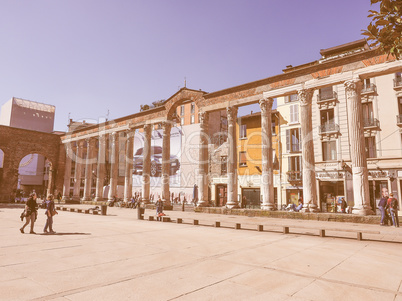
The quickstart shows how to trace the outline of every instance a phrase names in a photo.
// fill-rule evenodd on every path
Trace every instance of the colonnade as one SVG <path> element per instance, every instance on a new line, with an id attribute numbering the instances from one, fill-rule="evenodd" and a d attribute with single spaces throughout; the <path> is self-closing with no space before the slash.
<path id="1" fill-rule="evenodd" d="M 111 150 L 110 186 L 108 199 L 112 199 L 116 193 L 118 172 L 119 144 L 117 131 L 110 134 L 101 134 L 95 138 L 77 141 L 75 152 L 70 142 L 65 144 L 67 157 L 65 167 L 63 198 L 69 198 L 71 169 L 74 161 L 75 167 L 73 194 L 73 199 L 79 199 L 82 168 L 85 168 L 84 191 L 83 200 L 90 200 L 92 177 L 96 176 L 96 186 L 95 201 L 102 201 L 105 175 L 106 145 L 108 139 Z M 360 97 L 360 81 L 353 80 L 344 83 L 346 92 L 346 98 L 349 116 L 348 123 L 350 134 L 351 154 L 355 209 L 358 214 L 371 214 L 371 209 L 369 204 L 367 163 L 365 158 L 362 113 Z M 312 122 L 312 98 L 314 89 L 303 89 L 297 91 L 300 104 L 303 178 L 303 196 L 304 202 L 303 211 L 318 212 L 318 204 L 316 184 Z M 262 151 L 262 175 L 261 179 L 262 209 L 267 210 L 275 210 L 273 179 L 272 112 L 273 98 L 267 97 L 259 100 L 261 111 Z M 239 204 L 237 188 L 237 136 L 236 132 L 237 114 L 237 107 L 231 106 L 226 108 L 228 126 L 227 193 L 227 199 L 226 208 L 237 208 Z M 199 192 L 198 206 L 209 206 L 208 193 L 209 176 L 208 171 L 208 134 L 209 112 L 200 109 L 199 115 L 200 131 L 198 172 L 197 181 Z M 162 199 L 166 205 L 170 205 L 170 133 L 173 122 L 168 120 L 161 123 L 163 131 L 162 164 Z M 152 124 L 145 124 L 143 128 L 144 141 L 143 152 L 142 191 L 142 201 L 148 204 L 150 197 L 151 151 L 151 142 Z M 128 201 L 132 196 L 133 145 L 134 130 L 126 130 L 124 201 Z M 97 164 L 96 175 L 92 172 L 93 164 Z M 83 158 L 84 144 L 86 148 L 86 159 Z M 98 150 L 96 155 L 96 138 L 98 142 Z"/>

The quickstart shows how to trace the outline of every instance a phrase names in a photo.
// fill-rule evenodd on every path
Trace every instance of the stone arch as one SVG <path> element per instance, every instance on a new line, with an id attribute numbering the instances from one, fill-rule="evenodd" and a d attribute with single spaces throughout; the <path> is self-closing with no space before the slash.
<path id="1" fill-rule="evenodd" d="M 4 153 L 4 158 L 2 176 L 0 183 L 0 201 L 4 202 L 13 201 L 18 182 L 18 170 L 20 161 L 28 154 L 34 153 L 41 154 L 51 162 L 56 175 L 59 168 L 59 160 L 61 163 L 63 159 L 60 155 L 60 136 L 55 134 L 46 133 L 4 126 L 0 126 L 0 139 L 2 142 L 2 150 Z M 64 168 L 63 163 L 61 168 Z"/>
<path id="2" fill-rule="evenodd" d="M 200 104 L 203 99 L 203 95 L 207 93 L 206 92 L 198 90 L 193 90 L 185 88 L 181 88 L 178 92 L 168 99 L 166 103 L 165 102 L 166 117 L 169 121 L 170 120 L 172 119 L 176 111 L 177 107 L 186 101 L 191 100 L 196 104 L 199 109 L 200 109 Z"/>

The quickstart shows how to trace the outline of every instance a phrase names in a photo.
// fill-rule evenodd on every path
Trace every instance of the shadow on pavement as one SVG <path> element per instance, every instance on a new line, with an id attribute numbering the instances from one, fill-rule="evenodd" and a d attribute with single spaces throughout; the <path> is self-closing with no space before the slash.
<path id="1" fill-rule="evenodd" d="M 82 233 L 76 232 L 72 233 L 64 232 L 57 232 L 55 233 L 42 233 L 39 235 L 52 236 L 57 235 L 61 236 L 66 235 L 91 235 L 91 233 Z"/>

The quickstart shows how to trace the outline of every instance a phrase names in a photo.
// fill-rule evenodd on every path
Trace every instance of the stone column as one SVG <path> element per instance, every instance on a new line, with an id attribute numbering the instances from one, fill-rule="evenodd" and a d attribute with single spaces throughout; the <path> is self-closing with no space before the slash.
<path id="1" fill-rule="evenodd" d="M 66 156 L 65 171 L 64 178 L 63 193 L 62 200 L 64 201 L 69 200 L 70 196 L 70 190 L 71 174 L 72 154 L 72 148 L 71 143 L 67 143 L 65 144 L 66 152 Z"/>
<path id="2" fill-rule="evenodd" d="M 368 174 L 365 147 L 363 121 L 362 106 L 360 96 L 361 82 L 357 80 L 352 80 L 344 83 L 346 92 L 347 101 L 349 136 L 352 167 L 353 188 L 354 204 L 353 213 L 361 215 L 366 215 L 373 214 L 370 204 L 368 178 Z"/>
<path id="3" fill-rule="evenodd" d="M 312 122 L 312 100 L 314 89 L 303 89 L 298 91 L 298 98 L 300 105 L 300 115 L 302 147 L 302 170 L 303 192 L 303 206 L 302 211 L 307 212 L 311 211 L 316 213 L 318 211 L 316 186 L 315 165 L 313 137 Z"/>
<path id="4" fill-rule="evenodd" d="M 164 203 L 164 206 L 171 206 L 170 195 L 170 172 L 171 168 L 170 155 L 170 145 L 171 129 L 172 125 L 170 121 L 166 121 L 162 123 L 163 132 L 163 136 L 162 159 L 162 199 Z"/>
<path id="5" fill-rule="evenodd" d="M 259 101 L 260 106 L 261 110 L 261 124 L 262 146 L 262 175 L 261 180 L 262 202 L 262 210 L 276 210 L 276 206 L 274 200 L 273 172 L 273 159 L 272 136 L 272 105 L 274 100 L 271 98 L 264 98 Z"/>
<path id="6" fill-rule="evenodd" d="M 117 195 L 117 187 L 118 175 L 119 153 L 119 134 L 116 132 L 114 132 L 110 134 L 111 154 L 111 161 L 110 180 L 108 198 L 110 201 L 114 199 L 112 198 Z"/>
<path id="7" fill-rule="evenodd" d="M 208 130 L 209 116 L 208 112 L 199 112 L 200 134 L 199 157 L 198 185 L 199 200 L 197 204 L 200 207 L 205 207 L 209 205 L 208 194 L 208 141 L 209 143 Z"/>
<path id="8" fill-rule="evenodd" d="M 49 168 L 48 183 L 46 196 L 47 195 L 48 197 L 51 193 L 52 195 L 53 187 L 53 165 L 51 164 L 50 163 Z"/>
<path id="9" fill-rule="evenodd" d="M 105 134 L 100 134 L 99 136 L 98 145 L 99 143 L 98 150 L 97 172 L 96 184 L 96 188 L 95 199 L 96 202 L 101 201 L 103 201 L 103 191 L 105 172 L 105 166 L 106 144 L 106 138 Z"/>
<path id="10" fill-rule="evenodd" d="M 84 141 L 82 140 L 77 142 L 77 147 L 75 165 L 75 180 L 73 190 L 73 200 L 77 202 L 80 198 L 81 178 L 82 171 L 83 153 L 83 147 Z"/>
<path id="11" fill-rule="evenodd" d="M 230 209 L 239 207 L 238 201 L 237 190 L 237 138 L 236 131 L 237 111 L 237 107 L 227 107 L 228 132 L 228 163 L 227 169 L 228 181 L 227 194 L 228 192 L 226 207 Z"/>
<path id="12" fill-rule="evenodd" d="M 124 202 L 128 202 L 131 198 L 132 196 L 132 186 L 133 164 L 133 148 L 134 132 L 131 130 L 127 130 L 126 135 L 126 146 L 125 155 L 126 153 L 125 160 L 126 160 L 125 165 L 125 176 L 124 195 Z"/>
<path id="13" fill-rule="evenodd" d="M 84 189 L 84 194 L 82 199 L 83 201 L 87 201 L 91 200 L 92 175 L 93 170 L 92 169 L 94 161 L 95 140 L 90 138 L 86 138 L 87 151 L 85 172 Z"/>
<path id="14" fill-rule="evenodd" d="M 146 204 L 149 203 L 150 199 L 150 183 L 151 151 L 151 143 L 152 125 L 148 124 L 144 126 L 144 138 L 143 157 L 143 161 L 142 184 L 142 202 Z"/>

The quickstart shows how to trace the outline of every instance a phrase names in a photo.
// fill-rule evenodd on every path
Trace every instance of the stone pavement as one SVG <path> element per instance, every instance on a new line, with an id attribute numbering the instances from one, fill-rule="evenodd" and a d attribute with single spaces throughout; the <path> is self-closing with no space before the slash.
<path id="1" fill-rule="evenodd" d="M 369 225 L 293 220 L 225 216 L 177 211 L 167 212 L 172 218 L 183 217 L 185 224 L 154 222 L 136 220 L 137 210 L 122 208 L 108 208 L 108 216 L 92 215 L 62 211 L 55 217 L 54 228 L 58 233 L 51 235 L 41 234 L 45 221 L 44 210 L 39 210 L 39 217 L 35 228 L 37 235 L 21 234 L 18 229 L 23 223 L 18 219 L 22 209 L 0 208 L 0 300 L 232 300 L 391 300 L 402 301 L 402 229 Z M 321 227 L 337 229 L 354 229 L 376 231 L 381 233 L 368 235 L 368 240 L 358 241 L 353 233 L 349 238 L 334 231 L 332 235 L 345 237 L 318 237 L 315 230 Z M 237 222 L 253 230 L 257 224 L 264 224 L 264 228 L 279 232 L 236 230 L 231 227 Z M 195 226 L 189 223 L 196 218 L 203 224 L 209 224 L 219 219 L 226 228 Z M 280 227 L 285 224 L 300 229 L 298 234 L 280 234 Z M 71 205 L 70 207 L 88 208 L 93 206 Z M 147 210 L 145 215 L 155 214 Z"/>

